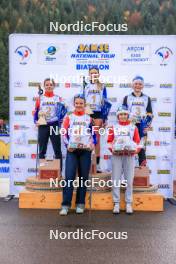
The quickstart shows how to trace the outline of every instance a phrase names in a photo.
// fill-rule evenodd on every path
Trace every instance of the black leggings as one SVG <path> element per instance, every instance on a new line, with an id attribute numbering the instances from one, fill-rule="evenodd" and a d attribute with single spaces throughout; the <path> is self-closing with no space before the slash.
<path id="1" fill-rule="evenodd" d="M 48 142 L 49 138 L 50 138 L 53 148 L 55 156 L 55 159 L 62 159 L 61 146 L 61 142 L 60 135 L 59 131 L 58 124 L 56 121 L 54 124 L 50 125 L 43 125 L 39 126 L 39 146 L 39 157 L 40 159 L 44 159 L 46 154 Z M 51 135 L 50 134 L 50 127 L 54 127 L 53 128 Z M 56 134 L 55 132 L 56 130 Z"/>

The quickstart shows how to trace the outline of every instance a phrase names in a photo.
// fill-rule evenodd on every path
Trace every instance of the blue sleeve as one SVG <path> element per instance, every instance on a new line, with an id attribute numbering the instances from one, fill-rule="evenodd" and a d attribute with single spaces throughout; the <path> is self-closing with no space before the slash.
<path id="1" fill-rule="evenodd" d="M 34 114 L 33 118 L 34 116 L 34 124 L 35 122 L 35 125 L 38 120 L 38 118 L 39 108 L 35 108 Z"/>
<path id="2" fill-rule="evenodd" d="M 104 122 L 107 120 L 108 116 L 109 113 L 112 105 L 110 102 L 109 100 L 108 102 L 107 94 L 107 90 L 105 86 L 104 85 L 103 94 L 103 103 L 101 108 L 101 112 L 103 117 Z"/>
<path id="3" fill-rule="evenodd" d="M 151 115 L 153 111 L 152 110 L 151 98 L 149 96 L 148 98 L 148 102 L 146 110 L 148 114 L 149 112 Z"/>
<path id="4" fill-rule="evenodd" d="M 95 133 L 94 132 L 92 136 L 93 140 L 93 144 L 96 145 L 97 143 L 97 138 Z"/>
<path id="5" fill-rule="evenodd" d="M 107 91 L 106 87 L 104 87 L 103 92 L 103 99 L 107 99 Z"/>
<path id="6" fill-rule="evenodd" d="M 95 146 L 97 143 L 97 138 L 95 132 L 92 133 L 92 124 L 90 124 L 89 127 L 92 135 L 93 143 Z"/>
<path id="7" fill-rule="evenodd" d="M 127 101 L 128 97 L 128 96 L 125 96 L 123 100 L 123 107 L 124 105 L 127 109 L 128 107 Z"/>
<path id="8" fill-rule="evenodd" d="M 56 113 L 58 120 L 58 121 L 61 126 L 61 122 L 62 123 L 65 116 L 67 112 L 67 109 L 63 103 L 59 102 L 57 104 Z"/>

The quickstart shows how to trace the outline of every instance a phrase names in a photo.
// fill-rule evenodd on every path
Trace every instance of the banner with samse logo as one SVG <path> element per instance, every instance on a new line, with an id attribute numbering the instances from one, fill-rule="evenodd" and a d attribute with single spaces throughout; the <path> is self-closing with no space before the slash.
<path id="1" fill-rule="evenodd" d="M 27 177 L 35 175 L 35 167 L 37 130 L 33 122 L 33 112 L 36 98 L 38 95 L 38 84 L 41 83 L 43 89 L 43 82 L 46 77 L 53 77 L 56 82 L 55 93 L 63 97 L 66 103 L 71 107 L 72 100 L 73 96 L 81 90 L 83 76 L 87 77 L 89 68 L 96 65 L 100 70 L 101 80 L 105 83 L 109 99 L 112 103 L 112 108 L 108 120 L 108 124 L 110 125 L 116 122 L 116 110 L 118 105 L 122 103 L 123 98 L 131 92 L 131 80 L 137 75 L 143 76 L 144 80 L 144 92 L 151 97 L 154 116 L 152 126 L 148 134 L 147 143 L 147 160 L 151 173 L 150 180 L 151 184 L 157 184 L 160 192 L 166 197 L 172 197 L 173 193 L 173 163 L 174 159 L 173 150 L 173 145 L 175 125 L 175 112 L 176 54 L 176 36 L 146 36 L 88 35 L 66 35 L 14 34 L 9 36 L 10 68 L 10 138 L 11 146 L 10 153 L 11 185 L 11 193 L 18 194 L 20 190 L 24 188 L 24 182 Z M 104 169 L 110 165 L 110 160 L 106 160 L 108 152 L 106 144 L 106 140 L 102 138 L 101 153 L 101 159 L 104 160 Z M 53 152 L 50 144 L 48 152 Z"/>

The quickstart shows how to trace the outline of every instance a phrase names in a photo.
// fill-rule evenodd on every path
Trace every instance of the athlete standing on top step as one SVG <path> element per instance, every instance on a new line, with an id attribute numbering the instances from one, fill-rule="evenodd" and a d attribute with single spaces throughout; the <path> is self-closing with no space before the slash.
<path id="1" fill-rule="evenodd" d="M 107 118 L 108 113 L 110 109 L 111 105 L 107 100 L 107 92 L 106 88 L 104 84 L 100 82 L 99 78 L 100 76 L 99 69 L 96 67 L 91 67 L 89 70 L 89 78 L 90 82 L 86 85 L 85 89 L 82 91 L 85 97 L 86 103 L 87 108 L 93 113 L 89 116 L 91 116 L 93 120 L 93 124 L 95 128 L 96 131 L 95 131 L 97 139 L 97 143 L 95 149 L 96 158 L 97 162 L 97 172 L 101 172 L 100 165 L 99 166 L 100 160 L 100 135 L 98 131 L 103 125 L 105 122 Z"/>

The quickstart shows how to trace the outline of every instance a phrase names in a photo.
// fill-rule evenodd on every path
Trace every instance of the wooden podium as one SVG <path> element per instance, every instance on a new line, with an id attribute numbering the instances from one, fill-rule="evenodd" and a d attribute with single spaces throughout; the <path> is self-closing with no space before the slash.
<path id="1" fill-rule="evenodd" d="M 62 191 L 54 192 L 50 192 L 44 191 L 38 192 L 26 191 L 27 190 L 20 192 L 19 197 L 19 208 L 23 208 L 44 209 L 57 209 L 61 208 L 62 196 Z M 157 193 L 148 193 L 143 192 L 141 193 L 134 193 L 133 209 L 136 211 L 163 211 L 163 196 Z M 94 192 L 92 195 L 92 207 L 91 205 L 92 210 L 113 210 L 113 203 L 112 196 L 111 192 L 104 192 L 106 193 L 98 192 Z M 122 211 L 125 209 L 124 193 L 121 193 L 121 201 L 120 205 Z M 86 199 L 86 208 L 89 209 L 90 194 L 91 193 L 87 192 Z M 72 209 L 75 208 L 75 192 L 73 196 Z"/>
<path id="2" fill-rule="evenodd" d="M 62 189 L 59 183 L 61 179 L 59 174 L 60 168 L 58 160 L 48 162 L 42 159 L 39 163 L 43 165 L 39 167 L 39 177 L 31 177 L 27 178 L 26 183 L 26 190 L 20 192 L 19 197 L 19 208 L 47 209 L 57 209 L 61 208 L 62 196 Z M 135 170 L 133 202 L 133 209 L 136 211 L 163 211 L 163 196 L 157 193 L 156 190 L 149 185 L 149 170 L 146 166 L 145 168 L 136 168 Z M 109 187 L 100 188 L 100 187 L 96 185 L 92 188 L 91 207 L 94 210 L 113 210 L 113 201 L 112 197 L 111 188 Z M 98 182 L 104 180 L 105 182 L 111 179 L 111 173 L 95 173 L 95 166 L 92 169 L 92 178 L 98 178 Z M 120 204 L 121 210 L 125 210 L 125 206 L 124 189 L 121 194 L 121 200 Z M 88 188 L 86 199 L 86 209 L 90 209 L 90 189 Z M 52 180 L 56 180 L 57 186 L 51 185 L 50 178 L 52 178 Z M 72 208 L 75 208 L 75 193 L 74 191 L 72 206 Z"/>
<path id="3" fill-rule="evenodd" d="M 150 176 L 150 172 L 148 167 L 136 167 L 135 169 L 135 173 L 134 177 L 133 186 L 138 187 L 149 187 L 150 185 L 150 179 L 149 181 Z"/>
<path id="4" fill-rule="evenodd" d="M 39 168 L 39 178 L 42 179 L 48 179 L 52 178 L 55 179 L 59 177 L 60 177 L 60 161 L 59 159 L 51 160 L 40 159 Z"/>
<path id="5" fill-rule="evenodd" d="M 61 208 L 62 196 L 62 188 L 59 186 L 50 186 L 50 177 L 42 179 L 38 177 L 29 177 L 26 181 L 26 190 L 20 192 L 19 197 L 19 208 L 52 209 L 57 209 Z M 136 211 L 152 211 L 159 212 L 163 211 L 163 196 L 157 193 L 157 187 L 156 189 L 149 185 L 149 172 L 148 168 L 143 169 L 135 168 L 135 175 L 138 186 L 134 187 L 133 202 L 133 209 Z M 102 189 L 96 186 L 92 189 L 91 206 L 92 210 L 113 210 L 113 201 L 112 196 L 111 189 L 106 187 Z M 111 178 L 111 173 L 94 173 L 91 177 L 99 177 L 99 180 L 104 180 L 106 181 Z M 90 190 L 88 189 L 86 197 L 86 209 L 90 209 Z M 125 208 L 124 189 L 121 194 L 121 200 L 120 204 L 121 210 L 124 210 Z M 75 193 L 74 191 L 72 206 L 72 208 L 75 208 Z M 57 178 L 59 183 L 62 178 Z M 145 180 L 138 180 L 141 178 L 145 178 Z"/>

